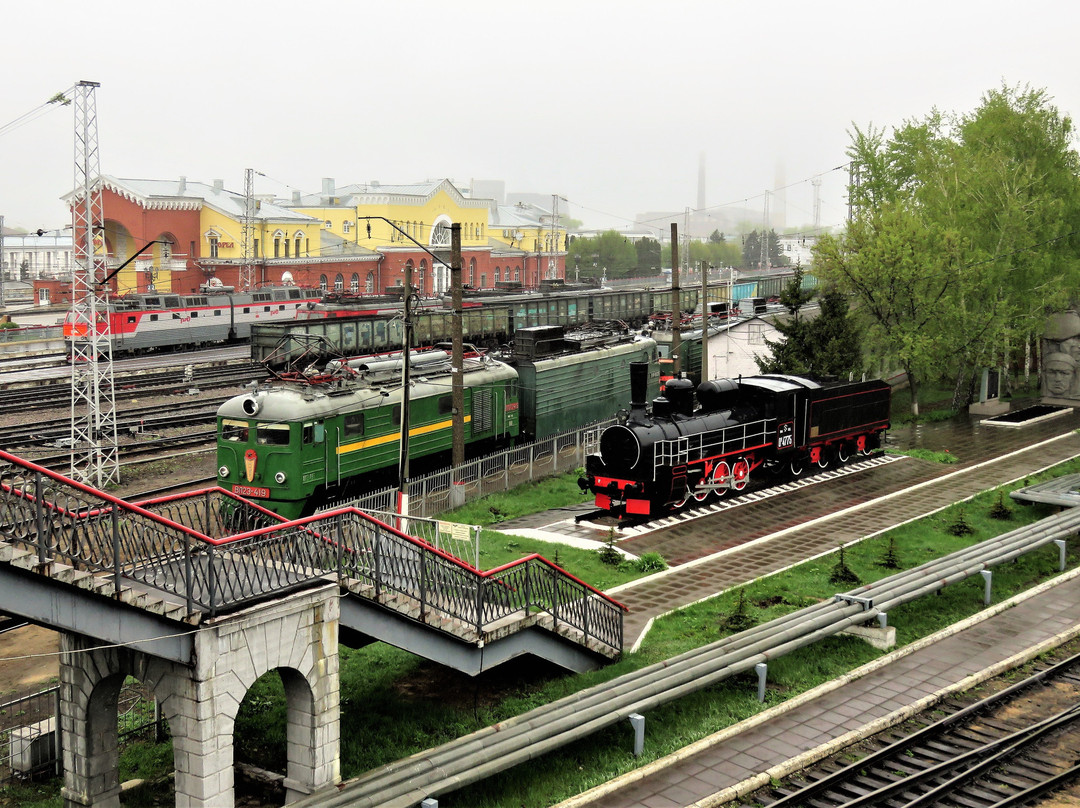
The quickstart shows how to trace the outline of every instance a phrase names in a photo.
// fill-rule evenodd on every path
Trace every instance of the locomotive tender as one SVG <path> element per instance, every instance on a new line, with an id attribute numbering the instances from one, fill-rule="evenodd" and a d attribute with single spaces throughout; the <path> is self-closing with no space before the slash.
<path id="1" fill-rule="evenodd" d="M 318 506 L 396 483 L 400 449 L 403 357 L 399 351 L 393 355 L 327 363 L 319 373 L 296 374 L 227 401 L 218 410 L 218 484 L 290 519 L 309 514 Z M 500 355 L 504 361 L 471 350 L 463 367 L 466 451 L 470 456 L 557 433 L 614 415 L 626 400 L 631 362 L 643 363 L 650 389 L 659 392 L 659 369 L 656 342 L 625 333 L 616 339 L 595 334 L 568 335 L 543 327 L 520 342 L 528 350 Z M 409 430 L 409 459 L 431 467 L 449 463 L 452 435 L 451 371 L 448 350 L 412 352 Z"/>
<path id="2" fill-rule="evenodd" d="M 757 470 L 799 476 L 809 467 L 822 468 L 877 449 L 889 424 L 891 391 L 887 383 L 880 381 L 826 383 L 792 375 L 769 375 L 705 381 L 695 388 L 688 379 L 669 380 L 663 395 L 647 406 L 643 375 L 647 368 L 632 366 L 632 404 L 624 423 L 606 428 L 600 436 L 599 453 L 587 456 L 585 474 L 578 484 L 594 494 L 597 507 L 620 514 L 653 517 L 682 506 L 691 498 L 698 502 L 743 490 Z"/>

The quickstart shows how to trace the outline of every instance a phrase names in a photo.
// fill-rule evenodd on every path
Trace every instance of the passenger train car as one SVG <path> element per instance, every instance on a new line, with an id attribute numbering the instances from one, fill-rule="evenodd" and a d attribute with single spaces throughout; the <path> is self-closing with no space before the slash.
<path id="1" fill-rule="evenodd" d="M 251 291 L 240 291 L 218 284 L 208 284 L 201 287 L 198 293 L 189 295 L 153 293 L 130 294 L 110 299 L 107 310 L 98 313 L 101 334 L 107 333 L 114 353 L 136 353 L 165 348 L 194 348 L 216 343 L 248 340 L 253 325 L 293 319 L 297 312 L 317 303 L 322 299 L 319 290 L 288 286 L 270 286 Z M 70 345 L 71 339 L 86 336 L 86 324 L 76 326 L 69 311 L 64 322 L 65 341 Z"/>
<path id="2" fill-rule="evenodd" d="M 771 375 L 705 381 L 696 387 L 686 378 L 669 381 L 662 396 L 647 404 L 643 378 L 648 368 L 633 366 L 632 404 L 624 422 L 602 431 L 598 453 L 589 455 L 579 486 L 594 493 L 597 507 L 621 515 L 653 517 L 683 506 L 691 499 L 700 502 L 744 489 L 758 469 L 798 476 L 811 467 L 823 468 L 879 447 L 890 418 L 890 387 L 883 381 L 825 383 L 797 376 Z"/>
<path id="3" fill-rule="evenodd" d="M 223 403 L 218 412 L 218 484 L 291 519 L 310 513 L 323 504 L 395 484 L 399 462 L 403 396 L 402 389 L 403 353 L 328 362 L 315 370 L 282 374 L 280 379 Z M 522 339 L 523 350 L 489 355 L 469 351 L 462 376 L 465 394 L 464 429 L 467 455 L 471 456 L 578 427 L 593 421 L 613 417 L 626 400 L 630 385 L 629 366 L 633 361 L 646 367 L 644 385 L 659 393 L 659 369 L 656 342 L 630 333 L 574 335 L 547 328 Z M 413 473 L 449 465 L 452 445 L 452 375 L 447 346 L 412 353 L 408 452 Z"/>

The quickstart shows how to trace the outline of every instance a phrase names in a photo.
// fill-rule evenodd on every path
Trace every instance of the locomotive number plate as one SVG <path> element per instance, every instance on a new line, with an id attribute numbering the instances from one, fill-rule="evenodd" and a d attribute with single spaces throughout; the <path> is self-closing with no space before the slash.
<path id="1" fill-rule="evenodd" d="M 231 489 L 233 493 L 239 496 L 247 498 L 251 497 L 260 498 L 269 498 L 271 491 L 267 488 L 256 487 L 234 484 Z"/>

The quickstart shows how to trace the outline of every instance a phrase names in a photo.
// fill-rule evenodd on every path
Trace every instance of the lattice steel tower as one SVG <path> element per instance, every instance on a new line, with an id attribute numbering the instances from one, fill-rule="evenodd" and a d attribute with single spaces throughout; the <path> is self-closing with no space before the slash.
<path id="1" fill-rule="evenodd" d="M 109 315 L 107 306 L 106 255 L 103 206 L 101 193 L 96 98 L 97 82 L 81 81 L 76 85 L 74 95 L 75 135 L 75 203 L 73 207 L 73 233 L 74 261 L 70 323 L 72 328 L 71 477 L 99 488 L 119 481 L 119 470 Z"/>
<path id="2" fill-rule="evenodd" d="M 254 234 L 255 226 L 254 170 L 249 168 L 245 172 L 244 208 L 242 220 L 242 241 L 243 263 L 240 273 L 240 290 L 245 291 L 254 288 L 255 284 Z"/>

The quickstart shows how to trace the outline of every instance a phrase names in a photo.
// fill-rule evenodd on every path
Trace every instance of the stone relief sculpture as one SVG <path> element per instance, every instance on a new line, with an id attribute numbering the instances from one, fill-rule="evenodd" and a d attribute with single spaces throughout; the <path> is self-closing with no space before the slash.
<path id="1" fill-rule="evenodd" d="M 1050 403 L 1080 404 L 1080 324 L 1080 314 L 1072 310 L 1049 316 L 1042 342 L 1042 398 Z"/>

